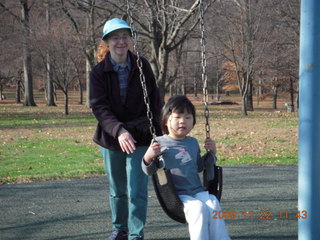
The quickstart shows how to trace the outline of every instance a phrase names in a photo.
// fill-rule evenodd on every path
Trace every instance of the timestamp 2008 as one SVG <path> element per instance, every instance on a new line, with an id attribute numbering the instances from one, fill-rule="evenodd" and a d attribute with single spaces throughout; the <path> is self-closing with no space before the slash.
<path id="1" fill-rule="evenodd" d="M 212 214 L 212 219 L 261 219 L 265 220 L 280 219 L 307 219 L 308 215 L 307 211 L 305 210 L 301 210 L 293 212 L 286 211 L 280 210 L 276 212 L 268 210 L 252 211 L 233 211 L 223 210 L 221 211 L 213 211 Z"/>

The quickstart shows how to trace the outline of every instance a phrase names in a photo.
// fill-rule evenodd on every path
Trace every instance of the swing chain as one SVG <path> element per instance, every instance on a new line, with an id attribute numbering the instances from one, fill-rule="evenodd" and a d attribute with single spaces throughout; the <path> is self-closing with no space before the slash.
<path id="1" fill-rule="evenodd" d="M 134 27 L 133 18 L 129 0 L 127 0 L 127 11 L 129 20 L 129 24 L 131 28 L 131 32 L 133 41 L 133 48 L 136 54 L 137 58 L 137 65 L 139 69 L 140 75 L 140 80 L 142 87 L 144 99 L 144 102 L 146 106 L 147 110 L 147 117 L 149 121 L 150 125 L 149 129 L 152 137 L 154 140 L 156 137 L 156 132 L 155 128 L 153 124 L 153 115 L 150 106 L 150 101 L 146 85 L 145 77 L 143 71 L 143 65 L 137 47 L 137 32 Z"/>
<path id="2" fill-rule="evenodd" d="M 205 40 L 204 13 L 204 5 L 202 0 L 200 0 L 200 6 L 199 4 L 200 14 L 200 27 L 201 37 L 200 41 L 201 47 L 201 54 L 202 72 L 203 92 L 203 97 L 205 108 L 204 112 L 205 120 L 205 124 L 206 138 L 209 138 L 210 136 L 209 114 L 208 101 L 208 80 L 206 72 L 206 64 L 207 66 L 206 59 L 206 51 L 205 44 L 206 44 Z"/>

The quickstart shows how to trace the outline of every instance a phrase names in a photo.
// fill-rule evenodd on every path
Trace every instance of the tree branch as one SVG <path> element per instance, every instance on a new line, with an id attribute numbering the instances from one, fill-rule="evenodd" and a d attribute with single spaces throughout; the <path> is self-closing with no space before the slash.
<path id="1" fill-rule="evenodd" d="M 18 21 L 21 23 L 22 23 L 22 21 L 21 17 L 20 17 L 14 13 L 2 3 L 0 3 L 0 7 L 4 8 L 2 9 L 6 11 Z"/>

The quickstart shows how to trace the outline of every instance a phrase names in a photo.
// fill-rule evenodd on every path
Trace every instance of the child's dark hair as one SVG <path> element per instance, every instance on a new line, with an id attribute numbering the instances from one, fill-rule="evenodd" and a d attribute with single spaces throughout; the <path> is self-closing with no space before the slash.
<path id="1" fill-rule="evenodd" d="M 163 107 L 161 113 L 161 128 L 164 134 L 169 134 L 168 130 L 167 125 L 166 126 L 169 117 L 173 112 L 178 113 L 178 114 L 186 112 L 192 114 L 194 119 L 193 126 L 194 126 L 196 122 L 195 109 L 194 105 L 192 103 L 186 96 L 182 95 L 178 95 L 170 98 L 167 102 Z"/>

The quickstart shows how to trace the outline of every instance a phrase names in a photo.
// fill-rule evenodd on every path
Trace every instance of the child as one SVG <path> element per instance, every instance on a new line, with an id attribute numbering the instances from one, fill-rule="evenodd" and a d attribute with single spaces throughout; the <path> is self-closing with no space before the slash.
<path id="1" fill-rule="evenodd" d="M 208 193 L 202 186 L 198 172 L 203 171 L 203 160 L 200 154 L 200 148 L 197 140 L 193 137 L 187 136 L 194 126 L 196 122 L 195 115 L 195 107 L 187 97 L 183 96 L 175 96 L 170 98 L 163 108 L 161 114 L 161 125 L 164 135 L 156 138 L 156 142 L 152 143 L 145 154 L 142 163 L 143 170 L 147 175 L 151 175 L 155 173 L 157 169 L 154 158 L 160 154 L 162 154 L 165 163 L 165 167 L 171 171 L 173 181 L 178 195 L 184 206 L 184 211 L 189 230 L 190 240 L 230 240 L 223 219 L 212 219 L 212 211 L 221 211 L 219 202 L 215 196 Z M 211 138 L 205 139 L 204 148 L 213 154 L 217 153 L 215 143 Z"/>

